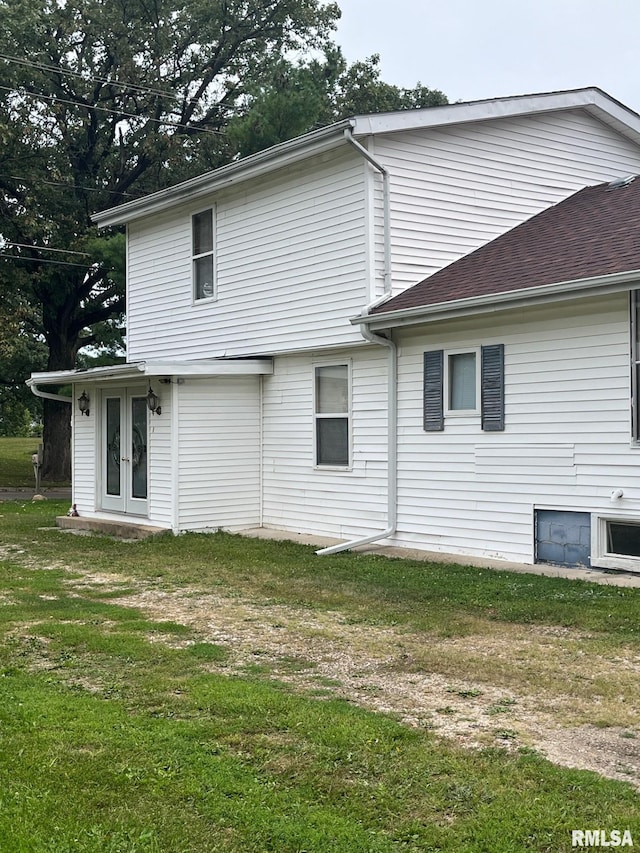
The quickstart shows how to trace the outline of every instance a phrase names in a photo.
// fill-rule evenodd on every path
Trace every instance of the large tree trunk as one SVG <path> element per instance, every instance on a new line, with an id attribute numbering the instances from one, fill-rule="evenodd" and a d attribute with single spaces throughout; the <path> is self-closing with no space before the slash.
<path id="1" fill-rule="evenodd" d="M 71 406 L 67 403 L 60 403 L 44 398 L 43 461 L 41 472 L 42 480 L 52 482 L 65 482 L 71 480 Z"/>
<path id="2" fill-rule="evenodd" d="M 43 410 L 43 460 L 41 475 L 42 481 L 59 482 L 71 481 L 71 420 L 73 403 L 59 402 L 45 398 Z M 47 369 L 51 371 L 75 369 L 76 363 L 77 340 L 70 340 L 70 335 L 56 334 L 48 334 L 49 354 Z"/>

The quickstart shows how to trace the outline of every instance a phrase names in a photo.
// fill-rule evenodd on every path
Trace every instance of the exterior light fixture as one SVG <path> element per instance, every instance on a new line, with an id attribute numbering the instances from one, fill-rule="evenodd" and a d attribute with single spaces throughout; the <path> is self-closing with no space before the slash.
<path id="1" fill-rule="evenodd" d="M 90 416 L 90 398 L 84 389 L 82 393 L 78 400 L 78 405 L 81 415 Z"/>
<path id="2" fill-rule="evenodd" d="M 150 385 L 149 390 L 146 399 L 148 408 L 151 413 L 154 414 L 160 415 L 161 413 L 160 399 L 157 394 L 155 394 Z"/>

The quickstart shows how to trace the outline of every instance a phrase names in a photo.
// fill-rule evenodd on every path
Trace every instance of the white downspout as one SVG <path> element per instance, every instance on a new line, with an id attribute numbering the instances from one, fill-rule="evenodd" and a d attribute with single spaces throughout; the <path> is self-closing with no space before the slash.
<path id="1" fill-rule="evenodd" d="M 391 247 L 390 224 L 390 196 L 389 175 L 387 171 L 370 153 L 363 145 L 353 138 L 351 127 L 344 129 L 344 138 L 382 175 L 383 187 L 383 228 L 384 250 L 384 268 L 383 272 L 384 280 L 384 298 L 391 293 Z M 377 300 L 368 307 L 372 307 Z"/>
<path id="2" fill-rule="evenodd" d="M 360 332 L 367 341 L 387 347 L 388 352 L 387 373 L 387 405 L 388 409 L 387 428 L 387 458 L 387 525 L 385 529 L 369 536 L 345 542 L 316 551 L 317 555 L 329 555 L 384 539 L 393 534 L 397 526 L 397 346 L 393 340 L 373 333 L 365 326 L 361 324 Z M 384 295 L 368 305 L 363 313 L 368 313 L 371 308 L 383 298 L 387 298 L 391 292 L 390 198 L 388 172 L 372 156 L 364 147 L 353 138 L 351 129 L 347 128 L 344 132 L 345 138 L 381 173 L 383 181 L 384 274 Z"/>
<path id="3" fill-rule="evenodd" d="M 371 332 L 365 327 L 361 327 L 361 334 L 370 342 L 388 347 L 388 399 L 387 403 L 388 409 L 387 428 L 388 432 L 387 489 L 387 527 L 382 531 L 362 538 L 349 541 L 315 551 L 317 555 L 329 555 L 371 543 L 386 538 L 395 532 L 397 524 L 397 346 L 393 340 L 379 336 Z"/>

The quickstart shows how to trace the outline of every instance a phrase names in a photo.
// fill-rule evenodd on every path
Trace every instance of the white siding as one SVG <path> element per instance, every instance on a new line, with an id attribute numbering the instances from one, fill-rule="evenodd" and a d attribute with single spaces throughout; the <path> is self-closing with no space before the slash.
<path id="1" fill-rule="evenodd" d="M 73 452 L 72 461 L 72 501 L 77 504 L 78 511 L 81 515 L 94 512 L 96 507 L 96 414 L 95 407 L 96 395 L 89 386 L 82 386 L 74 385 L 72 393 L 73 401 L 71 405 L 72 431 L 73 438 L 72 443 Z M 77 399 L 85 389 L 90 396 L 90 417 L 82 416 L 78 410 Z"/>
<path id="2" fill-rule="evenodd" d="M 358 340 L 359 334 L 348 322 L 369 300 L 366 254 L 367 185 L 364 160 L 349 148 L 270 175 L 237 189 L 129 225 L 128 258 L 129 282 L 128 357 L 131 361 L 159 356 L 188 358 L 258 354 Z M 218 300 L 193 302 L 191 274 L 191 214 L 216 203 L 217 238 L 216 243 Z"/>
<path id="3" fill-rule="evenodd" d="M 398 335 L 402 346 L 399 381 L 399 524 L 394 543 L 445 552 L 533 561 L 533 513 L 535 505 L 560 509 L 612 512 L 610 493 L 622 487 L 626 497 L 616 510 L 640 513 L 640 448 L 630 446 L 630 389 L 628 293 L 614 296 L 558 304 L 545 308 L 494 315 L 491 320 L 472 319 L 415 330 Z M 446 418 L 444 432 L 428 433 L 422 430 L 422 376 L 423 352 L 432 349 L 449 349 L 492 343 L 505 343 L 505 394 L 506 430 L 501 433 L 482 433 L 479 417 Z"/>
<path id="4" fill-rule="evenodd" d="M 173 493 L 172 470 L 173 437 L 172 430 L 172 401 L 171 384 L 161 384 L 155 378 L 152 383 L 154 391 L 159 395 L 162 410 L 161 415 L 148 414 L 148 518 L 154 525 L 171 528 L 172 524 L 172 505 Z"/>
<path id="5" fill-rule="evenodd" d="M 216 529 L 239 529 L 260 525 L 260 380 L 256 377 L 232 377 L 203 380 L 188 380 L 179 387 L 180 411 L 179 484 L 179 526 L 181 530 Z"/>
<path id="6" fill-rule="evenodd" d="M 376 138 L 374 152 L 389 170 L 391 180 L 393 284 L 396 293 L 415 283 L 581 188 L 620 176 L 640 172 L 640 149 L 584 112 L 567 111 L 555 113 L 506 119 L 495 119 L 438 129 L 391 134 Z"/>
<path id="7" fill-rule="evenodd" d="M 276 359 L 274 375 L 264 378 L 263 419 L 264 462 L 263 477 L 263 526 L 349 538 L 385 528 L 387 522 L 386 351 L 368 347 L 328 354 L 280 357 Z M 313 380 L 315 364 L 349 363 L 352 371 L 352 419 L 353 463 L 351 471 L 314 468 Z"/>

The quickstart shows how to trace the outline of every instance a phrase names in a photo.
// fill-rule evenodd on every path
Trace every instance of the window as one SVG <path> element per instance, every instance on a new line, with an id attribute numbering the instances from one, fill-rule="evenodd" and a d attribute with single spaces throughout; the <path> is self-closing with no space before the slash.
<path id="1" fill-rule="evenodd" d="M 447 408 L 449 413 L 475 413 L 477 409 L 477 402 L 478 396 L 477 390 L 478 378 L 476 364 L 476 350 L 467 352 L 451 353 L 447 355 L 445 385 L 447 389 Z"/>
<path id="2" fill-rule="evenodd" d="M 199 300 L 215 297 L 214 242 L 214 212 L 211 208 L 192 216 L 192 252 L 194 299 Z"/>
<path id="3" fill-rule="evenodd" d="M 315 400 L 314 407 L 316 454 L 315 460 L 317 466 L 331 466 L 348 467 L 350 462 L 350 387 L 349 364 L 317 366 L 315 370 Z"/>
<path id="4" fill-rule="evenodd" d="M 592 565 L 599 567 L 632 571 L 640 571 L 640 519 L 635 518 L 611 517 L 596 515 L 592 527 Z"/>
<path id="5" fill-rule="evenodd" d="M 640 443 L 640 291 L 634 289 L 631 293 L 631 356 L 632 360 L 631 369 L 632 431 L 632 437 L 634 441 Z"/>
<path id="6" fill-rule="evenodd" d="M 480 414 L 482 430 L 487 431 L 504 431 L 504 344 L 483 346 L 479 349 L 455 351 L 433 350 L 424 353 L 423 427 L 426 432 L 441 431 L 445 429 L 445 417 Z"/>

